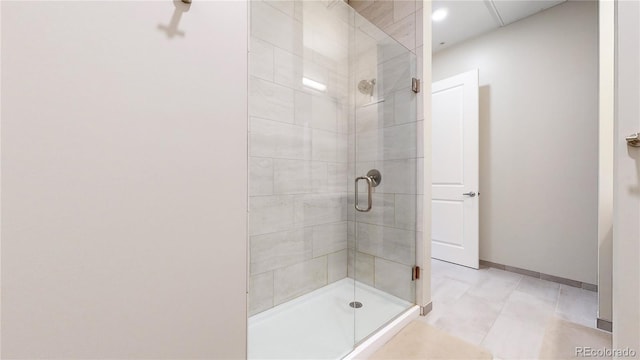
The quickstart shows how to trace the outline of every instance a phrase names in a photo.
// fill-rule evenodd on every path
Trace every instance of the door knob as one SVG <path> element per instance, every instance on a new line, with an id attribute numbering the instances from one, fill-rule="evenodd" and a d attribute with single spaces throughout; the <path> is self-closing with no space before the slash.
<path id="1" fill-rule="evenodd" d="M 476 193 L 474 192 L 466 192 L 468 193 L 463 193 L 462 195 L 471 197 L 475 197 L 476 195 Z"/>

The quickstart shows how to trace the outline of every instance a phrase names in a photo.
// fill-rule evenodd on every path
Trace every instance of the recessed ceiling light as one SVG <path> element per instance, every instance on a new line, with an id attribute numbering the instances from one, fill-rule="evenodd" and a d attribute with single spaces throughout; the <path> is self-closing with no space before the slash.
<path id="1" fill-rule="evenodd" d="M 441 8 L 436 10 L 432 13 L 432 20 L 435 21 L 441 21 L 446 18 L 448 14 L 448 10 L 445 8 Z"/>

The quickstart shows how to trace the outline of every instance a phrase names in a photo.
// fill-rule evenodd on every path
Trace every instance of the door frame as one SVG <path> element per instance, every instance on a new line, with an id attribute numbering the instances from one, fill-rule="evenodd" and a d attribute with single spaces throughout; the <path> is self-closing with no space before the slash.
<path id="1" fill-rule="evenodd" d="M 422 55 L 418 54 L 418 61 L 419 71 L 418 76 L 421 80 L 421 95 L 418 100 L 418 111 L 422 110 L 424 119 L 422 133 L 418 135 L 418 146 L 423 148 L 423 162 L 422 173 L 418 175 L 418 185 L 422 184 L 423 191 L 422 208 L 422 236 L 417 236 L 416 249 L 416 263 L 422 269 L 420 278 L 416 285 L 416 302 L 420 307 L 420 315 L 425 316 L 432 310 L 431 287 L 431 199 L 432 192 L 431 185 L 431 159 L 432 153 L 431 146 L 424 146 L 424 144 L 430 144 L 432 136 L 431 115 L 432 102 L 431 98 L 432 66 L 432 61 L 431 57 L 432 47 L 431 35 L 432 31 L 431 14 L 432 4 L 430 0 L 424 0 L 423 5 L 423 46 Z M 422 108 L 419 106 L 422 101 Z"/>
<path id="2" fill-rule="evenodd" d="M 629 147 L 624 138 L 640 130 L 640 106 L 636 103 L 640 93 L 640 29 L 640 2 L 635 1 L 615 0 L 615 80 L 614 93 L 615 105 L 614 128 L 613 219 L 613 348 L 621 350 L 627 348 L 634 350 L 637 357 L 640 353 L 640 192 L 640 148 Z"/>

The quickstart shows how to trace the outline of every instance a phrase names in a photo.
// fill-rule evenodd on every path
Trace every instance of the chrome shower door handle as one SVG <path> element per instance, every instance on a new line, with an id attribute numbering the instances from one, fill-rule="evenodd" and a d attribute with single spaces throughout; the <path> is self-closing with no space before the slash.
<path id="1" fill-rule="evenodd" d="M 354 205 L 356 210 L 360 212 L 369 212 L 372 208 L 372 194 L 373 180 L 368 176 L 363 176 L 355 178 L 355 200 Z M 360 180 L 367 180 L 367 191 L 368 197 L 367 204 L 367 208 L 363 209 L 359 207 L 358 190 L 358 184 Z"/>

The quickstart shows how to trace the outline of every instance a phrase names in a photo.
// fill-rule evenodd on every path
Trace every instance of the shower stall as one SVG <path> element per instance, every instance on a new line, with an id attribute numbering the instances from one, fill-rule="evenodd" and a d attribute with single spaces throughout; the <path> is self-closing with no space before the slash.
<path id="1" fill-rule="evenodd" d="M 249 105 L 249 296 L 248 358 L 342 358 L 361 342 L 416 304 L 416 282 L 413 278 L 416 261 L 416 243 L 421 227 L 421 162 L 418 143 L 416 59 L 414 54 L 362 17 L 343 1 L 252 1 L 250 6 Z"/>

